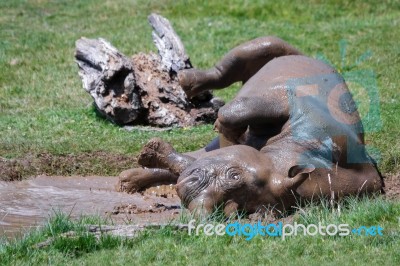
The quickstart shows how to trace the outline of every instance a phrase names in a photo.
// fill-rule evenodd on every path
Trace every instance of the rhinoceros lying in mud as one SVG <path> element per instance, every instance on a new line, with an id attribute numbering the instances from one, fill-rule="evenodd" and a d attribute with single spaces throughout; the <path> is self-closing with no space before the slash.
<path id="1" fill-rule="evenodd" d="M 152 139 L 143 149 L 139 157 L 139 164 L 145 168 L 136 168 L 122 172 L 120 176 L 119 189 L 130 192 L 138 191 L 154 185 L 176 183 L 177 192 L 184 206 L 191 210 L 200 209 L 210 213 L 215 206 L 223 205 L 227 215 L 237 210 L 255 212 L 267 207 L 271 207 L 278 211 L 288 210 L 299 201 L 331 197 L 339 198 L 348 195 L 356 195 L 382 191 L 383 181 L 374 162 L 365 150 L 362 124 L 354 102 L 342 77 L 336 70 L 322 62 L 305 56 L 287 43 L 276 37 L 262 37 L 245 43 L 233 49 L 214 67 L 205 71 L 193 69 L 181 71 L 178 75 L 180 84 L 190 97 L 209 89 L 218 89 L 226 87 L 235 82 L 242 81 L 244 85 L 233 100 L 220 109 L 214 126 L 220 136 L 202 150 L 184 154 L 179 154 L 168 144 L 159 139 Z"/>

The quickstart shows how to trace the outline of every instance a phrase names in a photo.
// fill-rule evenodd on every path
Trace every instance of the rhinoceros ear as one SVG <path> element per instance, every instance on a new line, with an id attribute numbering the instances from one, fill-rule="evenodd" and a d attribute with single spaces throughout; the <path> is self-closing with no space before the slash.
<path id="1" fill-rule="evenodd" d="M 288 177 L 291 178 L 292 178 L 300 174 L 306 173 L 310 173 L 314 171 L 315 170 L 315 166 L 311 164 L 304 164 L 300 165 L 296 165 L 291 167 L 288 172 Z"/>

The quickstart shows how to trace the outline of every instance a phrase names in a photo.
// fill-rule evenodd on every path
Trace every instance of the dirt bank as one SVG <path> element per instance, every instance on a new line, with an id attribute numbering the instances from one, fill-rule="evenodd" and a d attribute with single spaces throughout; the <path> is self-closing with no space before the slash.
<path id="1" fill-rule="evenodd" d="M 0 180 L 6 181 L 21 180 L 31 176 L 44 175 L 70 176 L 73 175 L 93 175 L 114 176 L 118 175 L 121 171 L 137 166 L 136 160 L 136 156 L 113 153 L 101 151 L 95 151 L 97 152 L 75 154 L 59 155 L 55 155 L 48 153 L 32 154 L 28 154 L 23 157 L 12 159 L 7 159 L 0 157 Z"/>
<path id="2" fill-rule="evenodd" d="M 392 200 L 400 200 L 400 173 L 396 173 L 398 174 L 388 174 L 386 175 L 384 180 L 385 182 L 385 193 L 386 191 L 385 197 Z"/>

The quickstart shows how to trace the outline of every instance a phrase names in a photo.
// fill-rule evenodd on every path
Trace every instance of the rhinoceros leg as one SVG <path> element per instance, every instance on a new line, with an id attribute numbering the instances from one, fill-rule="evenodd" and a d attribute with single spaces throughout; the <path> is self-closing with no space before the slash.
<path id="1" fill-rule="evenodd" d="M 184 170 L 195 160 L 193 157 L 183 154 L 179 153 L 169 144 L 158 138 L 153 138 L 144 146 L 138 158 L 138 162 L 141 166 L 149 168 L 156 168 L 165 169 L 169 171 L 173 174 L 178 176 Z"/>
<path id="2" fill-rule="evenodd" d="M 152 169 L 146 168 L 134 168 L 127 170 L 123 171 L 119 176 L 119 180 L 116 186 L 116 190 L 122 192 L 135 193 L 156 185 L 161 185 L 176 184 L 178 176 L 165 169 L 160 169 L 156 168 Z"/>
<path id="3" fill-rule="evenodd" d="M 135 168 L 124 171 L 119 175 L 119 180 L 116 186 L 117 191 L 124 191 L 130 193 L 132 193 L 143 190 L 150 187 L 163 184 L 176 184 L 179 175 L 189 164 L 195 160 L 195 159 L 187 155 L 181 154 L 175 151 L 171 145 L 158 138 L 153 138 L 143 147 L 141 152 L 138 157 L 138 164 L 146 168 Z"/>
<path id="4" fill-rule="evenodd" d="M 276 37 L 269 36 L 257 38 L 242 44 L 231 50 L 212 68 L 208 70 L 187 69 L 179 72 L 178 77 L 180 84 L 188 96 L 191 97 L 204 91 L 210 89 L 219 89 L 227 87 L 233 83 L 240 81 L 245 82 L 267 63 L 271 60 L 277 57 L 289 55 L 300 55 L 301 53 L 296 49 L 284 41 Z"/>
<path id="5" fill-rule="evenodd" d="M 124 191 L 130 193 L 137 192 L 153 186 L 164 184 L 176 184 L 180 173 L 188 167 L 196 158 L 209 151 L 220 148 L 218 138 L 214 139 L 209 145 L 202 149 L 184 154 L 178 153 L 170 144 L 165 142 L 158 138 L 153 138 L 143 147 L 141 152 L 138 157 L 138 163 L 145 168 L 134 168 L 121 172 L 118 183 L 116 186 L 117 191 Z"/>
<path id="6" fill-rule="evenodd" d="M 283 124 L 288 120 L 289 116 L 288 108 L 278 101 L 258 98 L 260 97 L 240 97 L 235 99 L 221 108 L 218 113 L 218 118 L 215 123 L 214 127 L 222 136 L 233 144 L 244 144 L 258 149 L 264 146 L 267 140 L 278 133 Z M 263 130 L 257 130 L 261 128 Z"/>

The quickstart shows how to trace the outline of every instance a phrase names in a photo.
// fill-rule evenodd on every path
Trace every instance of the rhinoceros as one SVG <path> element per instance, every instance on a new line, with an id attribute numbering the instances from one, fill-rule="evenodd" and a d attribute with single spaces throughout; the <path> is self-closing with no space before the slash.
<path id="1" fill-rule="evenodd" d="M 255 39 L 242 44 L 228 52 L 215 66 L 208 70 L 189 69 L 178 72 L 179 82 L 189 98 L 208 90 L 224 88 L 239 80 L 244 84 L 233 100 L 220 108 L 214 127 L 220 135 L 203 149 L 183 154 L 179 153 L 169 144 L 157 138 L 149 141 L 139 155 L 138 163 L 145 168 L 130 169 L 121 173 L 118 186 L 121 191 L 136 192 L 158 184 L 176 184 L 177 193 L 185 207 L 192 211 L 199 210 L 209 213 L 221 205 L 226 215 L 237 211 L 254 212 L 270 208 L 280 212 L 287 211 L 300 202 L 328 197 L 338 199 L 345 196 L 370 194 L 382 192 L 384 184 L 375 162 L 369 155 L 365 147 L 362 123 L 354 101 L 342 76 L 332 67 L 323 62 L 306 56 L 283 40 L 270 36 Z"/>

